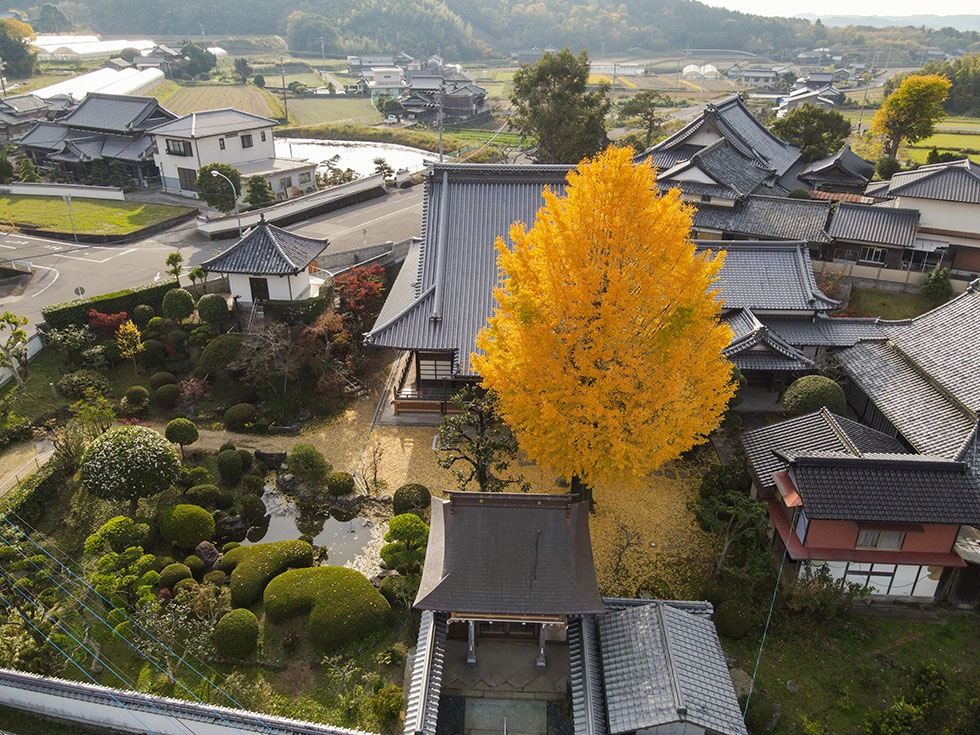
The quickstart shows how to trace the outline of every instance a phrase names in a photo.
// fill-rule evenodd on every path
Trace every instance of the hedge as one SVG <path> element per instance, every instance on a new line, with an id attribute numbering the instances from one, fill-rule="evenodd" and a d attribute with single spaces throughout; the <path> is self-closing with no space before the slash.
<path id="1" fill-rule="evenodd" d="M 291 568 L 313 566 L 313 548 L 309 543 L 297 540 L 286 540 L 277 542 L 238 547 L 226 552 L 221 559 L 220 566 L 221 570 L 230 574 L 232 603 L 236 607 L 248 607 L 260 600 L 267 585 L 273 578 Z"/>
<path id="2" fill-rule="evenodd" d="M 104 313 L 117 313 L 121 312 L 132 313 L 138 304 L 147 304 L 159 311 L 164 295 L 169 291 L 179 286 L 175 281 L 169 281 L 164 283 L 147 285 L 103 294 L 84 299 L 49 306 L 42 309 L 42 315 L 46 324 L 52 328 L 61 329 L 71 325 L 86 325 L 89 311 L 94 308 Z"/>
<path id="3" fill-rule="evenodd" d="M 157 372 L 152 375 L 149 380 L 150 388 L 155 391 L 164 385 L 174 384 L 175 386 L 179 381 L 172 373 L 166 372 Z"/>
<path id="4" fill-rule="evenodd" d="M 266 613 L 270 620 L 278 623 L 308 613 L 307 631 L 313 645 L 321 652 L 326 652 L 375 632 L 385 625 L 391 610 L 389 603 L 361 573 L 341 567 L 328 566 L 293 570 L 280 574 L 269 582 L 263 598 Z"/>
<path id="5" fill-rule="evenodd" d="M 5 515 L 18 517 L 21 524 L 36 524 L 57 497 L 61 491 L 65 489 L 68 476 L 61 468 L 57 460 L 53 458 L 20 484 L 18 488 L 4 495 L 0 504 L 0 511 Z"/>
<path id="6" fill-rule="evenodd" d="M 331 294 L 325 293 L 315 298 L 299 301 L 277 300 L 267 300 L 263 302 L 263 310 L 266 315 L 276 320 L 290 325 L 309 324 L 324 312 L 329 302 L 328 297 L 332 298 Z M 328 290 L 320 288 L 323 292 Z"/>
<path id="7" fill-rule="evenodd" d="M 256 616 L 249 610 L 245 608 L 237 608 L 227 613 L 219 619 L 214 631 L 214 645 L 220 655 L 233 658 L 248 658 L 255 652 L 259 633 L 259 625 Z"/>
<path id="8" fill-rule="evenodd" d="M 174 546 L 181 549 L 194 549 L 201 541 L 213 539 L 215 531 L 215 523 L 211 514 L 201 506 L 190 504 L 178 504 L 163 511 L 160 516 L 159 527 L 161 537 Z"/>

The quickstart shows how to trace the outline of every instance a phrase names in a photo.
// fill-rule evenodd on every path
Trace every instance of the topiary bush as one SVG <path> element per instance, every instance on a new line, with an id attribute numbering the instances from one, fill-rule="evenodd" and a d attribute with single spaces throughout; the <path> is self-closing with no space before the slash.
<path id="1" fill-rule="evenodd" d="M 273 578 L 291 568 L 310 567 L 313 563 L 313 548 L 309 543 L 297 540 L 288 540 L 248 546 L 239 546 L 229 550 L 226 544 L 220 564 L 221 571 L 230 574 L 232 603 L 235 607 L 248 607 L 259 601 L 267 585 Z"/>
<path id="2" fill-rule="evenodd" d="M 133 309 L 131 315 L 132 320 L 141 330 L 145 328 L 149 322 L 155 315 L 155 311 L 151 305 L 145 304 L 138 304 Z"/>
<path id="3" fill-rule="evenodd" d="M 199 432 L 197 426 L 192 422 L 185 418 L 175 418 L 168 423 L 165 429 L 165 437 L 170 441 L 180 446 L 182 456 L 184 446 L 192 444 L 198 440 L 199 436 Z"/>
<path id="4" fill-rule="evenodd" d="M 328 492 L 332 495 L 337 496 L 347 495 L 355 491 L 355 483 L 354 478 L 350 473 L 342 472 L 334 472 L 329 475 L 326 483 Z"/>
<path id="5" fill-rule="evenodd" d="M 389 569 L 395 569 L 402 574 L 412 574 L 420 571 L 424 562 L 429 531 L 427 524 L 417 515 L 409 513 L 393 517 L 389 523 L 389 529 L 384 538 L 387 543 L 380 549 L 380 556 Z"/>
<path id="6" fill-rule="evenodd" d="M 148 339 L 143 342 L 143 349 L 139 354 L 138 359 L 141 365 L 148 369 L 156 369 L 162 366 L 166 361 L 168 356 L 165 345 L 158 340 L 152 339 Z"/>
<path id="7" fill-rule="evenodd" d="M 192 573 L 187 565 L 180 563 L 171 563 L 162 569 L 160 573 L 159 584 L 160 588 L 173 590 L 174 587 L 180 580 L 192 578 Z"/>
<path id="8" fill-rule="evenodd" d="M 243 519 L 251 525 L 266 515 L 267 509 L 261 498 L 253 494 L 244 494 L 239 501 L 239 513 Z"/>
<path id="9" fill-rule="evenodd" d="M 176 384 L 166 384 L 161 386 L 154 391 L 154 402 L 159 406 L 163 408 L 172 408 L 177 405 L 180 399 L 180 387 Z"/>
<path id="10" fill-rule="evenodd" d="M 106 395 L 110 388 L 108 380 L 102 375 L 92 370 L 82 369 L 67 374 L 60 379 L 57 384 L 58 389 L 64 396 L 74 399 L 83 399 L 89 389 L 93 390 L 99 395 Z"/>
<path id="11" fill-rule="evenodd" d="M 217 466 L 222 482 L 229 487 L 235 487 L 240 481 L 243 473 L 242 458 L 236 450 L 224 450 L 218 453 L 217 462 Z"/>
<path id="12" fill-rule="evenodd" d="M 246 425 L 254 422 L 259 412 L 254 404 L 244 402 L 235 404 L 228 408 L 225 413 L 223 418 L 223 422 L 227 430 L 241 432 L 247 428 Z"/>
<path id="13" fill-rule="evenodd" d="M 199 590 L 199 583 L 193 578 L 187 578 L 179 581 L 175 584 L 172 590 L 173 594 L 186 590 Z"/>
<path id="14" fill-rule="evenodd" d="M 410 513 L 421 515 L 429 509 L 431 495 L 428 489 L 423 485 L 415 483 L 409 483 L 398 488 L 393 495 L 393 510 L 395 515 Z"/>
<path id="15" fill-rule="evenodd" d="M 163 313 L 166 317 L 177 321 L 181 321 L 191 316 L 194 311 L 194 298 L 187 289 L 177 288 L 169 291 L 164 295 L 162 306 Z"/>
<path id="16" fill-rule="evenodd" d="M 203 507 L 191 504 L 179 504 L 165 509 L 161 514 L 159 520 L 159 528 L 161 537 L 176 548 L 185 549 L 194 549 L 201 541 L 213 539 L 215 531 L 215 522 L 211 514 Z"/>
<path id="17" fill-rule="evenodd" d="M 382 579 L 379 590 L 393 608 L 404 606 L 410 608 L 419 588 L 421 579 L 420 575 L 399 575 L 386 576 Z"/>
<path id="18" fill-rule="evenodd" d="M 253 464 L 253 455 L 248 449 L 238 449 L 236 450 L 241 458 L 242 462 L 243 471 L 246 472 L 250 470 Z"/>
<path id="19" fill-rule="evenodd" d="M 135 515 L 139 498 L 155 495 L 168 487 L 178 479 L 180 474 L 180 462 L 173 445 L 162 435 L 150 428 L 141 426 L 124 426 L 111 429 L 95 439 L 89 446 L 82 459 L 80 467 L 82 485 L 98 497 L 110 500 L 129 500 L 131 504 L 130 515 Z"/>
<path id="20" fill-rule="evenodd" d="M 179 381 L 177 379 L 172 373 L 162 371 L 154 373 L 150 378 L 149 381 L 150 388 L 155 391 L 159 389 L 162 386 L 172 384 L 177 385 Z"/>
<path id="21" fill-rule="evenodd" d="M 288 470 L 300 482 L 315 484 L 322 483 L 330 472 L 332 467 L 318 450 L 310 444 L 296 444 L 287 456 L 286 462 Z"/>
<path id="22" fill-rule="evenodd" d="M 223 374 L 228 371 L 228 367 L 238 357 L 241 347 L 241 339 L 240 335 L 224 334 L 216 337 L 209 342 L 202 351 L 198 361 L 198 369 L 203 373 L 216 373 Z"/>
<path id="23" fill-rule="evenodd" d="M 265 489 L 265 480 L 264 478 L 254 474 L 245 474 L 242 478 L 242 487 L 244 493 L 259 496 L 263 496 Z"/>
<path id="24" fill-rule="evenodd" d="M 197 485 L 209 484 L 212 483 L 213 477 L 207 468 L 199 466 L 198 467 L 182 468 L 181 473 L 181 483 L 183 487 L 193 487 Z"/>
<path id="25" fill-rule="evenodd" d="M 219 569 L 218 570 L 214 570 L 205 574 L 202 581 L 205 583 L 220 586 L 227 585 L 229 580 L 227 574 Z"/>
<path id="26" fill-rule="evenodd" d="M 133 412 L 140 412 L 148 406 L 150 401 L 150 393 L 144 386 L 138 385 L 133 385 L 126 390 L 123 400 L 123 407 L 127 410 Z"/>
<path id="27" fill-rule="evenodd" d="M 107 545 L 114 552 L 121 553 L 130 547 L 142 546 L 146 541 L 149 531 L 149 526 L 144 523 L 139 523 L 126 516 L 116 516 L 105 523 L 101 528 L 86 539 L 84 545 L 84 550 L 87 555 L 94 555 L 102 553 Z"/>
<path id="28" fill-rule="evenodd" d="M 374 633 L 385 625 L 391 609 L 387 601 L 361 573 L 346 568 L 329 566 L 287 571 L 275 577 L 267 586 L 263 598 L 266 614 L 274 622 L 281 622 L 308 613 L 307 632 L 314 647 L 322 653 L 331 651 L 342 645 Z"/>
<path id="29" fill-rule="evenodd" d="M 222 325 L 229 317 L 230 313 L 225 298 L 218 294 L 206 294 L 200 298 L 197 304 L 197 311 L 202 321 L 216 325 Z"/>
<path id="30" fill-rule="evenodd" d="M 818 411 L 821 407 L 826 407 L 835 414 L 845 415 L 847 406 L 846 399 L 843 389 L 834 381 L 827 377 L 819 375 L 808 375 L 796 379 L 786 390 L 782 399 L 783 407 L 790 416 L 797 416 Z"/>
<path id="31" fill-rule="evenodd" d="M 185 499 L 190 503 L 206 508 L 215 508 L 220 507 L 225 492 L 216 485 L 206 483 L 189 488 L 185 494 Z"/>
<path id="32" fill-rule="evenodd" d="M 191 571 L 194 579 L 199 579 L 203 577 L 205 570 L 205 564 L 203 560 L 196 555 L 193 554 L 186 557 L 183 562 Z"/>
<path id="33" fill-rule="evenodd" d="M 244 659 L 251 657 L 256 650 L 259 632 L 259 624 L 257 618 L 250 610 L 243 608 L 237 608 L 227 613 L 219 619 L 214 631 L 214 642 L 216 650 L 220 655 L 231 658 Z"/>

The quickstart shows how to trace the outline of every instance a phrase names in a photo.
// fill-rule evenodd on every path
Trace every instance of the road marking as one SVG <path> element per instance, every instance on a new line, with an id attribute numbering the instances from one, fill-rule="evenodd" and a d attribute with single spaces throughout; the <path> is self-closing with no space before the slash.
<path id="1" fill-rule="evenodd" d="M 55 283 L 60 275 L 60 272 L 55 268 L 37 265 L 38 264 L 33 264 L 33 267 L 54 272 L 54 277 L 50 283 L 36 293 L 32 294 L 32 298 L 37 297 Z"/>
<path id="2" fill-rule="evenodd" d="M 118 257 L 126 255 L 137 251 L 135 249 L 128 249 L 128 250 L 120 252 L 102 259 L 94 259 L 87 256 L 91 253 L 85 252 L 82 257 L 71 255 L 60 255 L 61 259 L 76 260 L 94 264 L 104 264 Z"/>
<path id="3" fill-rule="evenodd" d="M 14 250 L 18 249 L 15 246 L 0 244 L 0 248 L 8 249 L 10 250 Z"/>

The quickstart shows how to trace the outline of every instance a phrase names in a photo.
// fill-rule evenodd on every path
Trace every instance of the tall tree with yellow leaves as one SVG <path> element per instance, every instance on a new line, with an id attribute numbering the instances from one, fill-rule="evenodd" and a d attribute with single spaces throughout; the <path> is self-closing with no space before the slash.
<path id="1" fill-rule="evenodd" d="M 733 392 L 731 364 L 720 353 L 732 337 L 728 326 L 719 322 L 720 308 L 714 281 L 723 261 L 723 254 L 698 254 L 690 238 L 692 209 L 681 201 L 676 190 L 658 194 L 655 171 L 647 164 L 633 165 L 631 150 L 613 147 L 579 165 L 569 176 L 564 198 L 545 189 L 544 202 L 530 230 L 516 222 L 510 230 L 512 249 L 501 238 L 496 241 L 503 281 L 495 293 L 498 308 L 476 342 L 480 352 L 472 357 L 486 387 L 498 393 L 500 410 L 527 455 L 550 470 L 592 486 L 603 481 L 629 485 L 703 440 L 718 424 Z"/>
<path id="2" fill-rule="evenodd" d="M 946 115 L 942 107 L 952 85 L 949 79 L 939 74 L 906 76 L 898 88 L 886 98 L 872 120 L 870 132 L 883 140 L 885 155 L 894 159 L 903 140 L 909 143 L 915 143 L 933 135 L 936 124 Z"/>

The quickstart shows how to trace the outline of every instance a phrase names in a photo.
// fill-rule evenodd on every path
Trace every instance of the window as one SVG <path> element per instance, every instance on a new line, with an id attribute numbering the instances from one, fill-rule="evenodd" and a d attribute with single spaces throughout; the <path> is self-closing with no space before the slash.
<path id="1" fill-rule="evenodd" d="M 298 180 L 300 184 L 307 184 L 311 183 L 311 172 L 299 173 Z"/>
<path id="2" fill-rule="evenodd" d="M 286 190 L 292 187 L 292 181 L 291 177 L 285 177 L 280 180 L 280 190 Z"/>
<path id="3" fill-rule="evenodd" d="M 453 358 L 451 354 L 418 354 L 418 376 L 421 381 L 447 379 L 452 377 L 453 362 Z"/>
<path id="4" fill-rule="evenodd" d="M 869 548 L 883 550 L 901 550 L 904 542 L 905 532 L 892 531 L 860 530 L 856 544 L 856 548 Z"/>
<path id="5" fill-rule="evenodd" d="M 856 263 L 858 258 L 858 254 L 856 250 L 844 248 L 836 248 L 833 257 L 834 262 L 841 263 Z"/>
<path id="6" fill-rule="evenodd" d="M 193 155 L 191 143 L 187 141 L 170 139 L 166 139 L 166 152 L 170 155 L 188 157 Z"/>
<path id="7" fill-rule="evenodd" d="M 253 140 L 252 135 L 248 134 L 244 134 L 240 136 L 242 148 L 249 148 L 253 147 Z"/>
<path id="8" fill-rule="evenodd" d="M 193 169 L 177 168 L 180 188 L 183 190 L 192 191 L 196 191 L 196 186 L 197 172 Z"/>
<path id="9" fill-rule="evenodd" d="M 861 249 L 860 261 L 865 262 L 869 262 L 877 264 L 884 264 L 886 251 L 884 248 L 872 247 L 866 246 Z"/>
<path id="10" fill-rule="evenodd" d="M 709 203 L 712 201 L 712 197 L 709 195 L 700 195 L 700 201 L 705 203 Z"/>
<path id="11" fill-rule="evenodd" d="M 225 139 L 223 138 L 219 138 L 219 146 L 220 150 L 225 150 L 226 146 Z"/>
<path id="12" fill-rule="evenodd" d="M 260 134 L 260 138 L 261 142 L 266 142 L 266 132 L 264 131 L 263 130 Z"/>

